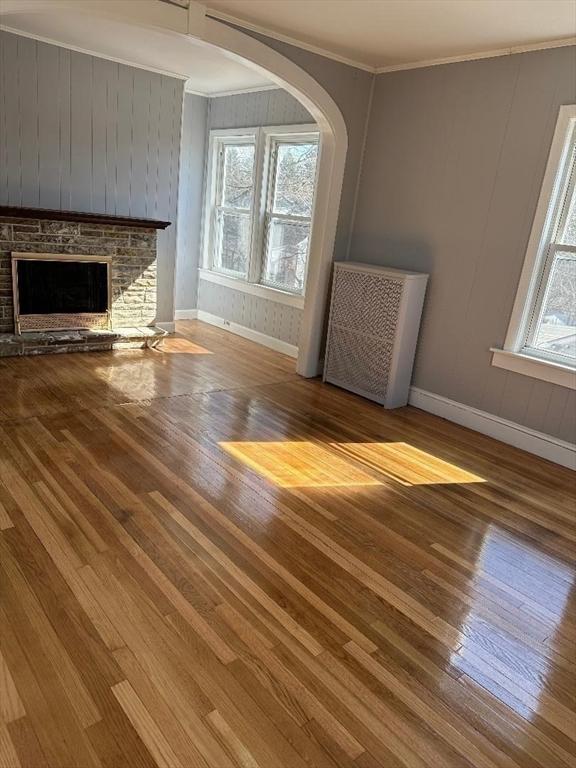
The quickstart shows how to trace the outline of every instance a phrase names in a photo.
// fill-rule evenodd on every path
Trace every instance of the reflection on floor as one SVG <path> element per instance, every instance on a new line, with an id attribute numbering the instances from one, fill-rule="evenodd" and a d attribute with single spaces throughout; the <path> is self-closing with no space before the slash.
<path id="1" fill-rule="evenodd" d="M 201 323 L 187 321 L 163 350 L 0 360 L 0 580 L 0 765 L 28 768 L 449 768 L 563 768 L 576 766 L 575 673 L 576 590 L 574 485 L 570 472 L 412 408 L 389 412 L 337 389 L 297 378 L 288 358 Z"/>

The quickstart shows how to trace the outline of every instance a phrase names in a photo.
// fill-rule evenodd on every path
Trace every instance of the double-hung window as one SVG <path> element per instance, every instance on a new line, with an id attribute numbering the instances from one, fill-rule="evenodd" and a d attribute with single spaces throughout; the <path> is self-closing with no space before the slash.
<path id="1" fill-rule="evenodd" d="M 218 281 L 234 279 L 234 286 L 241 290 L 269 292 L 270 298 L 286 296 L 303 297 L 310 244 L 319 145 L 317 126 L 299 126 L 244 129 L 240 131 L 212 131 L 210 138 L 204 225 L 203 267 L 205 277 Z"/>
<path id="2" fill-rule="evenodd" d="M 504 350 L 494 350 L 493 363 L 498 366 L 576 389 L 576 106 L 561 107 L 518 291 Z"/>

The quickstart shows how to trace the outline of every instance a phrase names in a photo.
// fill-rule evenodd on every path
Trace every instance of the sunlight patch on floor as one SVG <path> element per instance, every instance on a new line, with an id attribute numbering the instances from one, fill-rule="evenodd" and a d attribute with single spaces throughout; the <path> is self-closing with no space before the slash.
<path id="1" fill-rule="evenodd" d="M 337 487 L 382 485 L 379 481 L 353 464 L 339 457 L 332 451 L 310 442 L 288 442 L 224 442 L 218 443 L 223 450 L 280 487 Z"/>
<path id="2" fill-rule="evenodd" d="M 373 469 L 384 474 L 405 485 L 456 484 L 485 482 L 485 479 L 406 443 L 400 442 L 392 443 L 345 443 L 331 444 L 334 448 Z"/>
<path id="3" fill-rule="evenodd" d="M 171 354 L 209 355 L 214 353 L 204 347 L 185 338 L 177 337 L 165 338 L 158 350 L 164 353 Z"/>

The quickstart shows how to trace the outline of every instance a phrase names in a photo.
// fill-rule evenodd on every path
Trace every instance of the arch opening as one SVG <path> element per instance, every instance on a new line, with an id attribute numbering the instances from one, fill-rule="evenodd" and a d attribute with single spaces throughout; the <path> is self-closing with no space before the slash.
<path id="1" fill-rule="evenodd" d="M 340 110 L 328 92 L 308 73 L 285 56 L 246 33 L 202 14 L 202 7 L 192 1 L 189 10 L 152 0 L 118 0 L 113 4 L 100 0 L 85 0 L 81 6 L 74 0 L 5 0 L 1 15 L 9 20 L 10 13 L 42 13 L 94 15 L 132 26 L 157 30 L 170 35 L 191 39 L 194 43 L 215 48 L 225 55 L 259 72 L 297 99 L 312 116 L 318 127 L 320 138 L 316 189 L 312 219 L 309 256 L 296 370 L 301 376 L 312 377 L 319 373 L 324 322 L 348 140 L 346 126 Z"/>

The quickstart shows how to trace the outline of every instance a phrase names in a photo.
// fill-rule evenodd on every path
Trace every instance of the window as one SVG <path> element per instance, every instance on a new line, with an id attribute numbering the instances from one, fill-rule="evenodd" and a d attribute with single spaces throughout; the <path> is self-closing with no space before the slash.
<path id="1" fill-rule="evenodd" d="M 276 128 L 257 128 L 238 131 L 211 131 L 206 197 L 204 252 L 204 269 L 210 272 L 210 278 L 221 282 L 231 278 L 236 280 L 235 286 L 242 289 L 255 287 L 264 292 L 272 290 L 295 296 L 303 296 L 309 250 L 318 154 L 318 134 L 314 126 L 292 126 Z"/>
<path id="2" fill-rule="evenodd" d="M 576 125 L 576 107 L 568 106 L 561 108 L 528 248 L 526 259 L 504 349 L 494 351 L 493 364 L 576 389 Z"/>

